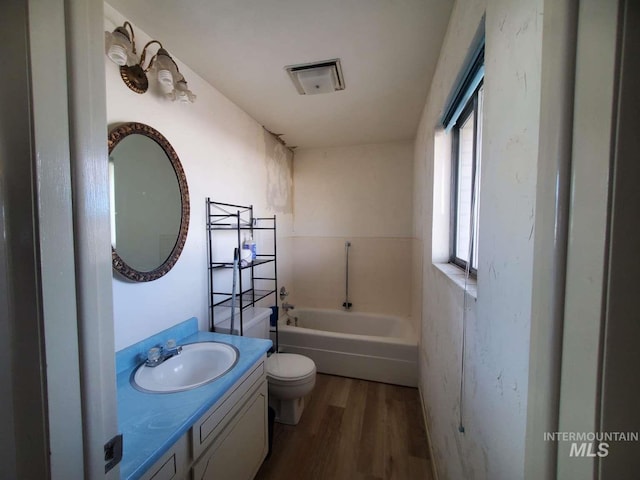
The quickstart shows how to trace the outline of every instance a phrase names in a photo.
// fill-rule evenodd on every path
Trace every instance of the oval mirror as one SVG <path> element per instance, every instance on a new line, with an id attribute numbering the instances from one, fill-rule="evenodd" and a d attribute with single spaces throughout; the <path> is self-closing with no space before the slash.
<path id="1" fill-rule="evenodd" d="M 177 154 L 169 142 L 161 133 L 149 126 L 141 123 L 126 123 L 111 130 L 108 137 L 111 214 L 112 256 L 113 268 L 127 279 L 142 282 L 154 280 L 168 273 L 177 261 L 185 244 L 189 221 L 189 195 L 185 174 Z"/>

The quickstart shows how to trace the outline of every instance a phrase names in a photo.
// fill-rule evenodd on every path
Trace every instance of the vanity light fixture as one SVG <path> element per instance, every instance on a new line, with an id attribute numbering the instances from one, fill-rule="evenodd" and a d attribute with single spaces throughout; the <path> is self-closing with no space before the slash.
<path id="1" fill-rule="evenodd" d="M 173 101 L 178 101 L 182 103 L 193 103 L 197 97 L 188 89 L 187 83 L 175 62 L 159 41 L 151 40 L 144 46 L 139 61 L 136 51 L 134 31 L 130 23 L 126 20 L 122 26 L 117 28 L 112 32 L 105 32 L 105 52 L 108 58 L 120 67 L 121 78 L 128 87 L 135 92 L 141 94 L 146 92 L 149 86 L 147 72 L 151 73 L 156 78 L 165 97 Z M 147 50 L 152 44 L 156 44 L 160 47 L 145 68 L 145 62 Z"/>

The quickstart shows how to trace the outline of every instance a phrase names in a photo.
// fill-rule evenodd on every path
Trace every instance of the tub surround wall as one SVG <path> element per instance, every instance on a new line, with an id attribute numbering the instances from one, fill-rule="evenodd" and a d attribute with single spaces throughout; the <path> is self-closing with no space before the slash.
<path id="1" fill-rule="evenodd" d="M 174 57 L 197 98 L 196 104 L 184 105 L 165 100 L 158 95 L 156 82 L 150 81 L 150 92 L 140 95 L 128 89 L 120 78 L 118 67 L 105 57 L 107 97 L 107 116 L 110 127 L 119 123 L 134 121 L 148 124 L 161 132 L 171 143 L 178 155 L 184 168 L 190 192 L 191 216 L 187 240 L 180 259 L 169 273 L 156 281 L 144 283 L 132 283 L 115 276 L 113 280 L 115 347 L 119 350 L 174 324 L 176 318 L 198 317 L 201 329 L 206 329 L 208 315 L 205 219 L 205 198 L 239 204 L 253 204 L 257 215 L 264 216 L 276 214 L 278 219 L 279 279 L 282 284 L 291 285 L 290 235 L 292 222 L 292 153 L 244 112 Z M 105 3 L 105 30 L 111 31 L 126 20 L 115 10 Z M 137 47 L 141 48 L 150 39 L 146 33 L 134 25 Z M 164 45 L 170 52 L 172 46 Z"/>
<path id="2" fill-rule="evenodd" d="M 390 314 L 408 317 L 410 312 L 411 239 L 401 238 L 374 238 L 345 236 L 335 237 L 295 237 L 293 239 L 294 277 L 292 292 L 290 298 L 293 304 L 314 308 L 340 309 L 345 299 L 345 241 L 352 241 L 349 255 L 349 300 L 353 305 L 353 311 Z"/>
<path id="3" fill-rule="evenodd" d="M 423 281 L 415 287 L 414 296 L 422 296 L 422 329 L 420 355 L 421 387 L 435 463 L 440 480 L 461 478 L 516 479 L 524 477 L 524 462 L 530 332 L 536 173 L 537 169 L 543 1 L 539 0 L 457 0 L 416 138 L 414 172 L 415 233 L 422 243 L 423 272 L 414 271 L 413 277 Z M 443 180 L 441 167 L 434 158 L 434 137 L 445 102 L 485 11 L 486 15 L 485 97 L 480 208 L 479 260 L 477 298 L 467 297 L 466 365 L 463 414 L 464 434 L 458 432 L 460 404 L 459 391 L 464 295 L 462 289 L 432 263 L 441 259 L 442 222 L 436 221 L 443 212 L 446 216 L 446 196 L 433 195 L 434 184 L 441 185 Z M 414 270 L 420 267 L 414 260 Z"/>
<path id="4" fill-rule="evenodd" d="M 345 241 L 351 241 L 349 298 L 355 311 L 391 314 L 406 317 L 411 315 L 412 247 L 411 229 L 412 211 L 412 142 L 392 143 L 326 148 L 304 148 L 296 150 L 294 163 L 295 205 L 293 247 L 294 272 L 290 298 L 292 303 L 317 308 L 340 309 L 345 299 Z"/>

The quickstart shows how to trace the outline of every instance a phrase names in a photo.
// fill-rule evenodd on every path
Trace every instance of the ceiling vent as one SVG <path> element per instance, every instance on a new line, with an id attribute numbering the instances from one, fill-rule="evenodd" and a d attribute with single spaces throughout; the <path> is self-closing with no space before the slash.
<path id="1" fill-rule="evenodd" d="M 304 95 L 309 95 L 334 92 L 345 88 L 342 71 L 339 58 L 325 61 L 305 64 L 286 66 L 285 68 L 289 74 L 299 94 Z"/>

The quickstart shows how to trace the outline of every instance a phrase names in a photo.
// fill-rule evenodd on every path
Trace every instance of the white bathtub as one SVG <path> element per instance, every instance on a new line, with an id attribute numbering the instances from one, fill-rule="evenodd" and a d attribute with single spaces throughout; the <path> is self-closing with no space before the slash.
<path id="1" fill-rule="evenodd" d="M 313 359 L 319 372 L 413 387 L 417 386 L 418 371 L 417 364 L 418 353 L 416 336 L 409 321 L 403 318 L 374 314 L 316 309 L 297 308 L 289 313 L 291 318 L 298 317 L 298 326 L 286 325 L 286 316 L 283 315 L 278 324 L 280 350 L 284 352 L 300 353 Z"/>

